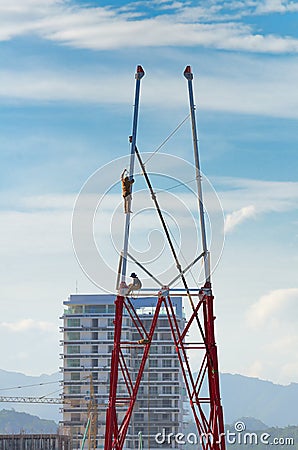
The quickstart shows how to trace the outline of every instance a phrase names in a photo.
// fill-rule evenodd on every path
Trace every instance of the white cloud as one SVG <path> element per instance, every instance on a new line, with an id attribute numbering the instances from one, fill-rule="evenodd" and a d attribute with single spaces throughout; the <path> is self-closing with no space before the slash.
<path id="1" fill-rule="evenodd" d="M 246 371 L 246 375 L 250 377 L 254 377 L 262 379 L 264 379 L 264 375 L 266 371 L 266 366 L 264 365 L 264 361 L 260 361 L 258 358 L 257 360 L 253 361 L 247 369 Z"/>
<path id="2" fill-rule="evenodd" d="M 266 14 L 271 13 L 280 13 L 293 12 L 298 11 L 298 4 L 297 2 L 281 0 L 264 0 L 264 1 L 257 4 L 256 13 Z"/>
<path id="3" fill-rule="evenodd" d="M 263 296 L 255 303 L 251 306 L 247 314 L 247 318 L 250 325 L 254 327 L 265 325 L 267 322 L 275 327 L 278 324 L 288 321 L 288 324 L 292 319 L 296 320 L 298 311 L 298 288 L 290 288 L 286 289 L 281 289 L 273 291 Z"/>
<path id="4" fill-rule="evenodd" d="M 225 233 L 231 233 L 235 228 L 246 220 L 254 218 L 258 215 L 264 214 L 272 212 L 276 213 L 294 210 L 297 210 L 298 194 L 298 183 L 294 182 L 279 182 L 230 178 L 217 178 L 220 184 L 217 191 L 225 211 L 226 211 L 225 228 Z"/>
<path id="5" fill-rule="evenodd" d="M 171 17 L 160 17 L 138 20 L 129 20 L 118 16 L 96 19 L 97 14 L 91 16 L 88 10 L 86 14 L 81 12 L 77 18 L 70 16 L 61 21 L 61 28 L 59 29 L 56 22 L 50 25 L 48 20 L 44 20 L 41 26 L 42 30 L 42 37 L 51 40 L 79 48 L 102 50 L 133 47 L 168 46 L 188 47 L 199 46 L 230 50 L 236 50 L 265 53 L 296 53 L 298 49 L 298 39 L 268 35 L 254 34 L 248 26 L 242 24 L 230 22 L 224 23 L 188 23 L 176 21 Z M 80 18 L 89 15 L 91 19 L 84 23 L 76 23 Z M 137 34 L 138 40 L 134 39 Z M 187 41 L 184 39 L 187 34 Z"/>
<path id="6" fill-rule="evenodd" d="M 228 17 L 225 22 L 218 22 L 222 13 L 220 5 L 207 4 L 203 7 L 191 7 L 187 4 L 176 2 L 169 4 L 161 3 L 159 9 L 172 9 L 174 13 L 165 15 L 161 14 L 151 18 L 139 17 L 138 1 L 134 10 L 127 10 L 123 8 L 74 6 L 65 1 L 37 2 L 28 0 L 24 2 L 15 1 L 9 8 L 4 5 L 0 6 L 0 18 L 2 25 L 0 32 L 0 40 L 8 40 L 17 36 L 29 34 L 74 47 L 98 50 L 104 50 L 133 47 L 162 46 L 203 46 L 220 49 L 267 53 L 296 53 L 298 49 L 298 40 L 293 38 L 269 35 L 255 34 L 251 28 L 243 23 L 234 21 Z M 283 12 L 283 7 L 280 3 L 275 6 L 268 2 L 263 5 L 263 12 L 277 7 Z M 296 10 L 291 2 L 285 7 L 287 11 Z"/>
<path id="7" fill-rule="evenodd" d="M 254 303 L 250 307 L 246 312 L 246 322 L 248 326 L 248 334 L 252 329 L 255 340 L 260 343 L 255 352 L 255 358 L 247 368 L 246 373 L 251 376 L 257 376 L 264 379 L 273 379 L 278 382 L 287 383 L 292 382 L 297 380 L 298 368 L 298 362 L 296 349 L 298 344 L 298 329 L 297 325 L 298 309 L 298 288 L 286 288 L 274 290 L 262 296 Z"/>
<path id="8" fill-rule="evenodd" d="M 298 182 L 282 182 L 232 178 L 224 177 L 214 178 L 215 185 L 222 204 L 225 212 L 229 213 L 243 209 L 243 205 L 253 205 L 256 214 L 272 212 L 283 212 L 297 209 L 298 199 Z M 247 212 L 254 213 L 251 207 Z"/>
<path id="9" fill-rule="evenodd" d="M 24 211 L 20 212 L 14 211 L 0 211 L 1 225 L 1 230 L 0 243 L 2 250 L 2 255 L 10 256 L 18 254 L 20 256 L 46 255 L 61 254 L 68 252 L 71 247 L 70 232 L 70 228 L 71 212 L 56 212 L 48 211 L 41 211 L 32 212 Z"/>
<path id="10" fill-rule="evenodd" d="M 206 61 L 209 65 L 208 74 L 201 74 L 198 89 L 198 99 L 203 110 L 224 111 L 278 117 L 298 118 L 298 92 L 295 88 L 298 71 L 298 64 L 296 60 L 288 58 L 281 61 L 269 60 L 262 62 L 255 58 L 246 58 L 229 55 L 221 55 L 220 61 Z M 60 101 L 118 105 L 131 103 L 133 80 L 131 74 L 121 70 L 116 74 L 110 74 L 106 67 L 98 67 L 92 71 L 82 68 L 75 74 L 60 68 L 56 70 L 22 69 L 22 78 L 16 70 L 0 70 L 0 98 L 9 100 L 48 102 Z M 142 95 L 142 105 L 148 108 L 155 107 L 170 109 L 187 106 L 184 81 L 180 74 L 170 73 L 165 70 L 159 69 L 150 74 L 143 80 Z M 220 62 L 220 68 L 215 70 L 214 64 Z M 198 83 L 195 79 L 195 89 Z"/>
<path id="11" fill-rule="evenodd" d="M 34 330 L 32 331 L 40 330 L 38 331 L 50 332 L 57 331 L 57 327 L 56 324 L 44 321 L 38 321 L 30 319 L 24 319 L 14 322 L 0 322 L 0 327 L 5 329 L 11 332 L 16 332 L 16 333 L 28 331 Z"/>
<path id="12" fill-rule="evenodd" d="M 240 224 L 244 221 L 248 219 L 256 216 L 256 210 L 254 205 L 250 205 L 242 208 L 240 210 L 234 211 L 226 216 L 225 225 L 225 232 L 228 233 L 232 231 Z"/>

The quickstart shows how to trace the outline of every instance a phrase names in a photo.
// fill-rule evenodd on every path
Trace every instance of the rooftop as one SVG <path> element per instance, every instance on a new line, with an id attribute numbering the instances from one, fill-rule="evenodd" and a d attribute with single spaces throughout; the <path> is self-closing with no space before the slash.
<path id="1" fill-rule="evenodd" d="M 115 295 L 111 294 L 70 294 L 69 298 L 62 303 L 66 306 L 81 305 L 113 305 L 115 301 Z M 131 301 L 135 309 L 154 308 L 157 302 L 157 297 L 141 297 L 139 298 L 131 298 Z M 182 317 L 182 297 L 172 297 L 171 301 L 176 311 L 177 317 Z"/>

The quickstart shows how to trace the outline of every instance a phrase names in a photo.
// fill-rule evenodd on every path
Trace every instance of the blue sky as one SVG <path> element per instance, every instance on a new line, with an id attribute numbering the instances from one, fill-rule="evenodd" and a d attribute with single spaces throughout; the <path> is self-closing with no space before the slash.
<path id="1" fill-rule="evenodd" d="M 58 366 L 58 317 L 62 312 L 62 300 L 74 291 L 77 280 L 80 291 L 93 292 L 98 290 L 81 271 L 73 252 L 70 232 L 72 211 L 75 199 L 86 180 L 98 169 L 110 161 L 128 154 L 127 138 L 131 131 L 135 66 L 142 63 L 146 73 L 142 86 L 138 144 L 143 152 L 154 151 L 188 114 L 187 88 L 182 74 L 187 63 L 192 66 L 195 76 L 194 82 L 200 143 L 202 170 L 216 188 L 226 219 L 226 240 L 223 255 L 214 276 L 214 291 L 216 295 L 217 331 L 221 370 L 259 377 L 281 383 L 298 382 L 297 339 L 297 295 L 297 143 L 298 95 L 297 86 L 298 64 L 298 2 L 274 0 L 210 1 L 192 2 L 166 1 L 110 2 L 51 0 L 14 0 L 0 7 L 1 30 L 0 35 L 0 95 L 1 191 L 0 196 L 2 265 L 1 290 L 3 316 L 0 325 L 2 340 L 8 336 L 10 345 L 2 360 L 2 368 L 35 374 L 56 371 Z M 190 127 L 187 122 L 163 148 L 163 152 L 192 162 Z M 117 206 L 122 197 L 114 190 L 111 202 Z M 102 212 L 108 218 L 109 209 Z"/>

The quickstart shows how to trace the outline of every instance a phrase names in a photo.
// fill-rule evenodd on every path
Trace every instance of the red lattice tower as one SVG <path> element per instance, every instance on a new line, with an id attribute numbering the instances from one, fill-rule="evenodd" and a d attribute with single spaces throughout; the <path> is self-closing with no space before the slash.
<path id="1" fill-rule="evenodd" d="M 209 257 L 205 228 L 198 146 L 192 83 L 193 77 L 190 66 L 186 67 L 184 74 L 188 82 L 188 87 L 193 140 L 202 242 L 202 253 L 183 270 L 181 266 L 167 227 L 140 154 L 136 145 L 137 124 L 141 78 L 145 75 L 142 67 L 138 66 L 136 74 L 136 82 L 133 127 L 133 133 L 130 139 L 131 145 L 130 171 L 128 176 L 133 177 L 135 154 L 138 159 L 158 214 L 183 286 L 182 293 L 190 302 L 192 313 L 183 331 L 178 322 L 170 293 L 170 288 L 162 286 L 158 294 L 150 328 L 146 329 L 138 312 L 128 295 L 125 281 L 128 252 L 128 242 L 130 227 L 130 213 L 126 214 L 123 251 L 119 261 L 118 292 L 115 302 L 116 307 L 115 314 L 114 343 L 111 361 L 111 368 L 109 402 L 106 414 L 105 450 L 119 449 L 123 448 L 145 367 L 161 310 L 168 320 L 172 338 L 180 365 L 187 394 L 200 440 L 199 447 L 204 450 L 225 450 L 223 413 L 221 404 L 218 365 L 217 349 L 215 341 L 214 328 L 213 294 L 211 285 Z M 139 365 L 132 374 L 125 349 L 137 346 L 136 342 L 125 341 L 122 337 L 123 314 L 129 315 L 136 333 L 140 336 L 139 343 L 142 353 Z M 205 284 L 196 292 L 188 287 L 185 274 L 198 260 L 204 260 Z M 198 373 L 194 374 L 191 368 L 189 357 L 190 352 L 195 352 L 196 361 L 200 361 Z M 186 336 L 195 327 L 199 342 L 186 342 Z M 117 389 L 120 376 L 125 383 L 126 393 L 121 395 Z M 147 274 L 152 275 L 139 262 L 135 261 Z"/>

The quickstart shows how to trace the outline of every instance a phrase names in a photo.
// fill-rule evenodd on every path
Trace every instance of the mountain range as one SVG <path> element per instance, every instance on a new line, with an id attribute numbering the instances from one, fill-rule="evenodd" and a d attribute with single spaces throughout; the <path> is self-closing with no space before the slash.
<path id="1" fill-rule="evenodd" d="M 61 392 L 61 387 L 59 381 L 61 378 L 61 374 L 57 372 L 50 375 L 42 374 L 39 376 L 30 376 L 17 372 L 2 370 L 0 368 L 0 396 L 21 397 L 30 397 L 28 396 L 40 397 L 44 396 L 49 397 L 58 397 Z M 4 409 L 9 410 L 13 409 L 19 412 L 26 412 L 40 417 L 58 422 L 60 418 L 59 410 L 60 406 L 59 405 L 27 403 L 15 403 L 1 402 L 0 409 Z"/>
<path id="2" fill-rule="evenodd" d="M 272 382 L 236 374 L 222 373 L 220 378 L 221 382 L 221 387 L 222 401 L 224 408 L 225 423 L 231 424 L 240 417 L 252 417 L 264 423 L 269 427 L 285 427 L 291 425 L 298 425 L 298 416 L 296 406 L 298 402 L 298 383 L 292 383 L 286 386 L 272 383 Z M 0 390 L 1 396 L 52 396 L 57 397 L 61 391 L 61 387 L 59 383 L 61 379 L 61 374 L 57 372 L 50 375 L 43 374 L 39 376 L 28 376 L 20 373 L 2 370 L 0 368 Z M 4 409 L 8 410 L 13 408 L 17 411 L 30 413 L 40 417 L 58 422 L 61 418 L 59 411 L 60 405 L 7 403 L 2 402 L 0 409 Z M 25 389 L 17 386 L 27 386 Z"/>
<path id="3" fill-rule="evenodd" d="M 41 419 L 37 416 L 22 412 L 17 412 L 11 409 L 7 410 L 4 409 L 0 411 L 0 434 L 36 433 L 49 433 L 53 434 L 57 433 L 58 425 L 52 420 Z"/>

